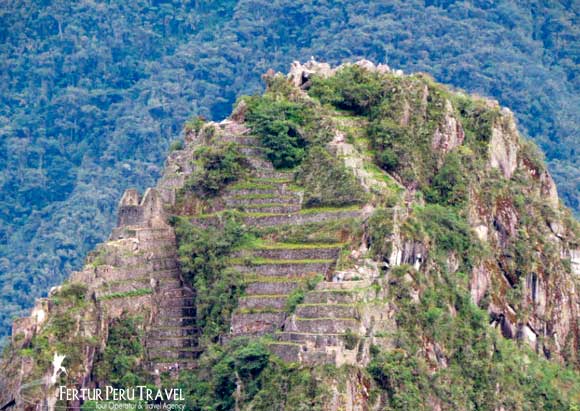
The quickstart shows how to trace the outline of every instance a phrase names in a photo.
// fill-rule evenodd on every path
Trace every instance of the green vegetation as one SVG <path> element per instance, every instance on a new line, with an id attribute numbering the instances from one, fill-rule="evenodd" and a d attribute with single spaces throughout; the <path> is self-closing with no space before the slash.
<path id="1" fill-rule="evenodd" d="M 331 259 L 309 259 L 297 260 L 277 259 L 255 258 L 250 259 L 230 259 L 230 263 L 239 264 L 244 263 L 250 265 L 261 265 L 282 264 L 280 265 L 289 264 L 300 264 L 319 263 L 323 264 L 335 261 Z"/>
<path id="2" fill-rule="evenodd" d="M 260 138 L 268 157 L 276 168 L 292 168 L 301 162 L 304 156 L 307 140 L 302 131 L 307 113 L 306 107 L 300 104 L 270 97 L 252 97 L 245 100 L 248 106 L 247 120 L 253 130 Z"/>
<path id="3" fill-rule="evenodd" d="M 185 122 L 184 129 L 185 132 L 192 132 L 199 133 L 202 129 L 203 127 L 206 123 L 206 119 L 202 116 L 193 116 Z"/>
<path id="4" fill-rule="evenodd" d="M 368 227 L 370 250 L 377 257 L 389 258 L 392 251 L 391 237 L 393 233 L 393 220 L 394 214 L 392 210 L 380 209 L 376 209 L 368 221 Z"/>
<path id="5" fill-rule="evenodd" d="M 431 410 L 433 398 L 438 398 L 451 409 L 468 408 L 491 410 L 503 405 L 507 409 L 533 409 L 570 410 L 580 394 L 580 381 L 576 372 L 558 366 L 543 359 L 523 346 L 517 346 L 515 342 L 506 340 L 488 326 L 488 313 L 473 304 L 469 291 L 468 272 L 481 247 L 471 234 L 467 223 L 454 207 L 436 204 L 416 208 L 403 227 L 403 235 L 408 239 L 429 244 L 429 272 L 416 271 L 406 264 L 390 270 L 390 298 L 399 308 L 396 317 L 397 331 L 394 337 L 395 349 L 382 350 L 375 346 L 373 358 L 368 369 L 379 388 L 378 394 L 385 409 L 410 410 Z M 383 212 L 379 211 L 370 219 L 371 248 L 378 257 L 388 257 L 390 250 L 372 239 L 390 231 L 379 221 Z M 452 252 L 458 256 L 458 271 L 450 271 L 446 258 Z M 425 352 L 425 343 L 430 347 L 431 352 Z M 414 295 L 420 296 L 416 302 Z"/>
<path id="6" fill-rule="evenodd" d="M 243 248 L 252 249 L 265 249 L 274 250 L 309 249 L 342 247 L 345 244 L 341 243 L 305 243 L 303 244 L 299 243 L 267 242 L 262 239 L 256 238 L 255 240 L 245 243 Z"/>
<path id="7" fill-rule="evenodd" d="M 267 348 L 267 340 L 249 340 L 245 338 L 237 338 L 223 346 L 215 345 L 203 355 L 201 362 L 201 368 L 197 374 L 184 372 L 180 374 L 179 383 L 185 394 L 187 411 L 203 411 L 207 410 L 224 411 L 236 409 L 251 409 L 255 411 L 268 411 L 278 409 L 290 411 L 322 411 L 329 394 L 325 388 L 318 383 L 322 377 L 336 377 L 336 371 L 304 368 L 293 364 L 285 364 L 270 354 Z"/>
<path id="8" fill-rule="evenodd" d="M 234 182 L 242 177 L 247 166 L 247 162 L 244 156 L 240 154 L 238 145 L 232 143 L 222 145 L 209 145 L 201 147 L 194 152 L 194 163 L 195 167 L 193 173 L 186 183 L 186 188 L 201 195 L 215 196 L 228 184 Z"/>
<path id="9" fill-rule="evenodd" d="M 354 218 L 343 218 L 341 219 L 335 219 L 318 223 L 312 223 L 300 225 L 293 225 L 264 228 L 261 231 L 265 238 L 271 241 L 302 245 L 343 242 L 345 243 L 361 234 L 361 228 L 360 219 Z"/>
<path id="10" fill-rule="evenodd" d="M 196 291 L 195 305 L 197 316 L 197 324 L 202 331 L 202 345 L 217 341 L 218 337 L 228 332 L 231 315 L 236 308 L 238 299 L 243 290 L 243 282 L 238 272 L 226 270 L 228 257 L 232 250 L 248 240 L 248 234 L 234 215 L 225 214 L 222 227 L 211 227 L 204 229 L 196 227 L 183 218 L 176 218 L 175 225 L 178 243 L 178 250 L 181 269 L 185 277 Z"/>
<path id="11" fill-rule="evenodd" d="M 432 137 L 442 118 L 444 102 L 443 97 L 443 88 L 420 76 L 403 78 L 389 73 L 372 72 L 357 66 L 347 66 L 338 71 L 332 78 L 315 78 L 308 94 L 320 99 L 323 104 L 329 104 L 340 110 L 349 110 L 354 114 L 367 118 L 366 136 L 370 143 L 370 148 L 376 163 L 385 171 L 396 173 L 404 184 L 416 184 L 427 185 L 430 174 L 436 165 L 436 158 L 432 149 Z M 421 97 L 425 86 L 428 90 L 430 100 L 426 106 Z"/>
<path id="12" fill-rule="evenodd" d="M 263 96 L 246 97 L 243 101 L 247 106 L 246 121 L 250 126 L 254 134 L 259 137 L 268 157 L 276 168 L 293 168 L 301 163 L 307 151 L 307 147 L 312 144 L 318 144 L 326 142 L 330 137 L 321 126 L 321 119 L 314 108 L 294 93 L 283 76 L 276 76 L 269 79 L 268 90 Z"/>
<path id="13" fill-rule="evenodd" d="M 459 154 L 454 152 L 449 154 L 445 159 L 445 163 L 438 171 L 434 178 L 430 188 L 426 190 L 426 197 L 428 201 L 441 204 L 455 206 L 463 206 L 467 200 L 468 188 L 468 179 L 465 168 L 462 165 L 462 159 Z"/>
<path id="14" fill-rule="evenodd" d="M 340 109 L 351 111 L 358 115 L 366 115 L 370 114 L 372 108 L 378 104 L 386 93 L 384 79 L 379 73 L 372 73 L 364 69 L 357 66 L 353 66 L 340 71 L 334 76 L 328 79 L 318 77 L 314 77 L 309 94 L 317 98 L 324 104 L 330 104 L 335 106 Z"/>
<path id="15" fill-rule="evenodd" d="M 9 346 L 4 353 L 5 359 L 9 359 L 11 355 L 19 355 L 31 360 L 31 372 L 27 374 L 30 382 L 42 378 L 51 366 L 54 354 L 65 355 L 63 366 L 73 373 L 78 371 L 87 349 L 93 349 L 97 347 L 98 343 L 94 337 L 81 335 L 76 332 L 80 323 L 86 320 L 90 321 L 92 314 L 91 310 L 87 310 L 88 306 L 87 289 L 85 285 L 74 283 L 66 283 L 50 296 L 51 312 L 46 322 L 28 341 L 24 341 L 24 334 L 15 340 L 23 347 L 17 352 L 13 352 L 13 348 Z M 33 384 L 27 394 L 33 396 L 38 394 L 37 390 L 42 390 L 42 386 Z M 67 375 L 61 375 L 59 382 L 63 384 L 71 383 L 72 378 Z"/>
<path id="16" fill-rule="evenodd" d="M 300 167 L 296 177 L 297 182 L 304 187 L 304 206 L 309 207 L 332 206 L 344 206 L 363 203 L 367 197 L 364 191 L 354 176 L 345 166 L 342 161 L 333 156 L 323 147 L 314 147 L 308 151 L 307 155 Z"/>
<path id="17" fill-rule="evenodd" d="M 475 242 L 471 235 L 471 230 L 466 220 L 457 214 L 457 212 L 451 208 L 438 205 L 428 205 L 423 208 L 416 208 L 416 219 L 411 218 L 405 225 L 403 229 L 409 237 L 418 241 L 425 239 L 425 235 L 433 242 L 437 249 L 445 252 L 449 252 L 453 251 L 466 256 Z"/>
<path id="18" fill-rule="evenodd" d="M 368 369 L 381 390 L 382 399 L 389 409 L 414 410 L 429 410 L 431 398 L 436 396 L 453 409 L 469 406 L 478 409 L 492 410 L 500 404 L 507 408 L 565 410 L 570 410 L 580 394 L 580 381 L 576 373 L 539 358 L 537 354 L 506 340 L 488 326 L 487 313 L 472 304 L 468 293 L 460 278 L 449 274 L 443 274 L 443 280 L 431 280 L 424 286 L 420 302 L 413 303 L 408 292 L 402 292 L 407 285 L 399 281 L 393 284 L 392 296 L 401 308 L 397 318 L 399 330 L 396 336 L 396 349 L 387 351 L 375 349 L 373 359 Z M 422 345 L 421 338 L 429 342 L 434 352 L 431 356 L 415 355 Z M 449 306 L 454 308 L 454 315 L 450 313 Z M 438 367 L 434 372 L 428 370 Z"/>
<path id="19" fill-rule="evenodd" d="M 145 355 L 143 344 L 144 333 L 142 327 L 143 319 L 136 317 L 130 317 L 126 316 L 110 324 L 105 350 L 96 357 L 94 368 L 94 374 L 98 381 L 122 388 L 127 387 L 132 387 L 143 384 L 148 382 L 147 374 L 142 365 Z"/>
<path id="20" fill-rule="evenodd" d="M 182 150 L 184 148 L 184 144 L 182 140 L 176 140 L 172 141 L 169 147 L 169 151 L 170 153 L 174 151 Z"/>
<path id="21" fill-rule="evenodd" d="M 104 295 L 99 298 L 99 300 L 106 300 L 120 298 L 124 298 L 135 297 L 152 294 L 153 290 L 150 288 L 143 288 L 141 289 L 133 290 L 122 292 L 117 292 L 109 294 Z"/>

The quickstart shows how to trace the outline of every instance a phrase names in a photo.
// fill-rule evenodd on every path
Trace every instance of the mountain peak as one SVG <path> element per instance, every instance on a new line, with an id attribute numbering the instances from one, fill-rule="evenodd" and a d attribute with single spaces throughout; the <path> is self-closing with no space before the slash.
<path id="1" fill-rule="evenodd" d="M 59 382 L 76 387 L 153 383 L 162 386 L 178 382 L 187 390 L 190 409 L 223 402 L 217 409 L 278 409 L 320 404 L 329 410 L 398 407 L 404 399 L 416 409 L 456 409 L 485 401 L 487 409 L 502 409 L 515 403 L 542 406 L 546 389 L 563 408 L 578 396 L 578 373 L 571 370 L 572 385 L 565 386 L 553 370 L 563 364 L 578 369 L 580 244 L 578 224 L 558 200 L 554 184 L 536 148 L 518 133 L 513 114 L 493 101 L 450 90 L 422 74 L 408 74 L 363 60 L 333 68 L 324 62 L 293 63 L 288 74 L 266 73 L 266 93 L 241 99 L 228 119 L 218 123 L 194 118 L 184 125 L 184 139 L 168 156 L 162 178 L 142 195 L 129 189 L 119 202 L 118 223 L 108 240 L 91 253 L 84 268 L 37 303 L 31 317 L 16 321 L 3 364 L 4 403 L 25 409 L 45 403 L 79 407 L 83 401 L 57 401 L 57 388 L 41 378 L 53 374 L 52 354 L 65 355 L 64 365 L 69 372 Z M 527 382 L 538 377 L 547 383 L 541 390 Z M 514 380 L 503 369 L 518 374 Z"/>

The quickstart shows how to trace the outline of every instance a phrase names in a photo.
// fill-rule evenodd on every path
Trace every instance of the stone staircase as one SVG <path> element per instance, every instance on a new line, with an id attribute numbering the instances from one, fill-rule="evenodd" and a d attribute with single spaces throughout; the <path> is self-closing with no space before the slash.
<path id="1" fill-rule="evenodd" d="M 222 197 L 226 209 L 240 211 L 244 222 L 249 225 L 260 227 L 271 227 L 311 223 L 360 216 L 360 209 L 353 207 L 320 209 L 302 209 L 302 190 L 293 183 L 294 176 L 292 172 L 275 170 L 270 162 L 265 157 L 263 150 L 259 147 L 241 146 L 240 151 L 246 155 L 252 169 L 252 176 L 245 181 L 233 184 L 225 190 Z M 202 226 L 208 226 L 219 222 L 220 212 L 210 214 L 193 218 L 192 223 Z M 252 140 L 249 136 L 244 139 Z"/>
<path id="2" fill-rule="evenodd" d="M 341 245 L 323 245 L 301 249 L 292 244 L 271 244 L 265 247 L 239 251 L 231 261 L 232 268 L 242 273 L 246 286 L 245 294 L 240 300 L 239 307 L 232 319 L 232 331 L 234 335 L 259 335 L 276 331 L 281 328 L 287 316 L 287 305 L 290 294 L 299 288 L 306 289 L 308 281 L 318 277 L 325 277 L 332 271 L 339 253 Z"/>
<path id="3" fill-rule="evenodd" d="M 177 279 L 172 285 L 160 283 L 156 289 L 154 306 L 157 311 L 152 324 L 148 332 L 146 349 L 152 369 L 159 372 L 195 367 L 195 361 L 200 352 L 198 345 L 198 330 L 196 326 L 195 293 L 190 289 L 184 286 L 183 282 L 179 277 L 179 272 L 175 272 Z"/>
<path id="4" fill-rule="evenodd" d="M 283 331 L 278 332 L 274 335 L 275 341 L 270 344 L 270 350 L 286 361 L 291 362 L 300 362 L 310 364 L 332 364 L 337 365 L 363 363 L 368 356 L 369 347 L 366 342 L 368 331 L 368 324 L 364 320 L 365 314 L 361 309 L 361 303 L 373 299 L 375 292 L 372 288 L 370 280 L 357 280 L 359 281 L 320 282 L 315 289 L 306 293 L 303 303 L 299 304 L 293 314 L 287 318 Z"/>
<path id="5" fill-rule="evenodd" d="M 100 276 L 102 283 L 95 292 L 96 298 L 109 308 L 122 312 L 128 305 L 150 307 L 149 325 L 145 330 L 145 348 L 148 367 L 154 374 L 195 366 L 199 350 L 197 346 L 197 333 L 193 290 L 184 285 L 177 262 L 175 235 L 171 227 L 160 227 L 122 226 L 115 229 L 109 242 L 104 244 L 101 252 L 93 259 L 101 265 L 100 271 L 107 274 Z"/>
<path id="6" fill-rule="evenodd" d="M 367 337 L 369 322 L 366 311 L 361 309 L 359 303 L 366 301 L 374 292 L 368 280 L 332 282 L 334 271 L 343 245 L 337 230 L 336 239 L 327 236 L 318 244 L 298 244 L 283 240 L 286 232 L 297 227 L 318 227 L 363 216 L 365 212 L 359 207 L 308 209 L 302 207 L 303 189 L 295 185 L 293 172 L 274 169 L 255 137 L 249 135 L 249 131 L 236 122 L 226 121 L 213 126 L 222 141 L 235 143 L 240 153 L 244 154 L 252 171 L 243 180 L 230 185 L 221 194 L 214 212 L 209 214 L 192 216 L 191 222 L 201 227 L 220 225 L 224 211 L 235 210 L 246 226 L 253 227 L 255 232 L 264 234 L 257 242 L 231 254 L 227 269 L 239 272 L 244 282 L 244 292 L 231 319 L 231 337 L 271 335 L 272 339 L 270 345 L 271 351 L 288 361 L 298 361 L 307 363 L 352 364 L 364 362 L 368 355 Z M 190 172 L 187 151 L 173 154 L 174 164 L 170 164 L 165 191 L 169 192 L 183 186 L 184 177 L 178 170 Z M 175 333 L 186 340 L 189 332 L 180 328 Z M 184 314 L 194 308 L 178 303 Z M 188 137 L 195 148 L 197 134 Z M 170 312 L 170 307 L 160 309 Z M 278 233 L 273 237 L 266 233 Z M 170 200 L 175 195 L 166 195 Z"/>

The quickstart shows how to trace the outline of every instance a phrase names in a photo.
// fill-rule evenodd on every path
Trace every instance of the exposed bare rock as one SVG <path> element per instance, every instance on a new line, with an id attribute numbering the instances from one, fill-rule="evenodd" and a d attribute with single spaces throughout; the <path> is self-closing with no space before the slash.
<path id="1" fill-rule="evenodd" d="M 409 123 L 411 113 L 410 112 L 411 108 L 407 100 L 405 98 L 403 105 L 403 112 L 399 122 L 401 126 L 407 126 Z"/>
<path id="2" fill-rule="evenodd" d="M 471 278 L 470 287 L 472 300 L 475 304 L 479 304 L 482 299 L 485 295 L 489 288 L 491 284 L 491 273 L 487 266 L 483 263 L 474 267 Z"/>
<path id="3" fill-rule="evenodd" d="M 519 338 L 529 344 L 531 348 L 536 349 L 538 340 L 538 335 L 534 329 L 529 325 L 523 325 L 519 333 Z"/>
<path id="4" fill-rule="evenodd" d="M 442 368 L 447 368 L 448 364 L 448 359 L 442 348 L 438 343 L 424 339 L 423 344 L 423 353 L 427 359 L 431 364 L 432 369 L 435 370 Z"/>
<path id="5" fill-rule="evenodd" d="M 409 264 L 413 266 L 417 269 L 419 269 L 422 263 L 426 260 L 427 250 L 424 244 L 417 242 L 406 241 L 401 244 L 394 242 L 393 245 L 393 250 L 389 262 L 391 266 L 395 266 L 403 264 Z"/>
<path id="6" fill-rule="evenodd" d="M 542 198 L 554 209 L 558 209 L 559 205 L 559 199 L 557 189 L 554 181 L 549 172 L 546 169 L 540 176 L 540 180 L 541 186 L 540 186 Z"/>
<path id="7" fill-rule="evenodd" d="M 478 238 L 482 241 L 487 241 L 488 237 L 488 230 L 489 232 L 487 225 L 483 224 L 479 224 L 474 227 L 474 231 Z"/>
<path id="8" fill-rule="evenodd" d="M 442 124 L 438 126 L 433 136 L 432 145 L 433 150 L 439 151 L 443 154 L 446 154 L 463 143 L 465 136 L 462 125 L 455 117 L 453 108 L 450 100 L 445 100 L 445 115 Z"/>
<path id="9" fill-rule="evenodd" d="M 318 75 L 324 77 L 328 77 L 332 75 L 343 67 L 349 65 L 349 63 L 339 66 L 333 69 L 328 63 L 317 62 L 313 58 L 305 64 L 301 64 L 298 60 L 293 62 L 287 77 L 296 87 L 306 89 L 310 86 L 309 79 L 314 75 Z M 363 58 L 353 64 L 369 71 L 383 73 L 387 73 L 392 72 L 389 66 L 385 64 L 380 64 L 376 65 L 372 62 Z M 395 74 L 402 75 L 402 71 L 397 70 Z"/>
<path id="10" fill-rule="evenodd" d="M 504 198 L 496 200 L 495 213 L 493 223 L 500 246 L 503 248 L 516 236 L 519 217 L 517 212 L 511 200 L 511 199 Z"/>
<path id="11" fill-rule="evenodd" d="M 512 176 L 517 166 L 518 138 L 518 133 L 513 115 L 509 109 L 503 108 L 500 115 L 492 127 L 492 131 L 491 140 L 489 145 L 490 163 L 491 168 L 499 168 L 504 177 L 508 179 Z"/>
<path id="12" fill-rule="evenodd" d="M 421 112 L 423 119 L 426 119 L 427 117 L 428 102 L 429 96 L 429 89 L 427 85 L 425 84 L 422 91 L 420 107 L 421 107 Z"/>
<path id="13" fill-rule="evenodd" d="M 575 275 L 580 277 L 580 249 L 577 249 L 573 250 L 569 250 L 572 273 Z"/>
<path id="14" fill-rule="evenodd" d="M 331 68 L 329 64 L 317 62 L 313 59 L 303 65 L 298 61 L 294 61 L 291 65 L 288 75 L 288 79 L 297 87 L 303 87 L 307 86 L 308 81 L 313 74 L 315 74 L 323 77 L 327 77 L 333 74 L 335 70 Z"/>
<path id="15" fill-rule="evenodd" d="M 331 381 L 328 387 L 331 393 L 331 398 L 324 406 L 323 411 L 370 411 L 369 402 L 371 382 L 360 372 L 353 371 L 348 373 L 347 377 L 345 382 Z"/>
<path id="16" fill-rule="evenodd" d="M 233 111 L 230 117 L 234 122 L 241 123 L 245 120 L 245 116 L 247 111 L 247 105 L 244 100 L 241 100 L 236 106 Z"/>
<path id="17" fill-rule="evenodd" d="M 491 325 L 499 329 L 501 333 L 505 338 L 512 339 L 516 338 L 517 332 L 517 327 L 515 323 L 514 313 L 513 309 L 508 306 L 503 309 L 496 306 L 490 303 L 489 310 L 491 321 Z"/>

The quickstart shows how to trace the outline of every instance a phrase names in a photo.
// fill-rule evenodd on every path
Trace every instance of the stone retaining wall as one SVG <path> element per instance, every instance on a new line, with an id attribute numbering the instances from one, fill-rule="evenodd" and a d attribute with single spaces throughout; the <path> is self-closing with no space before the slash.
<path id="1" fill-rule="evenodd" d="M 314 273 L 325 274 L 331 267 L 331 263 L 314 263 L 292 264 L 267 264 L 243 265 L 236 265 L 231 268 L 242 273 L 251 273 L 263 276 L 286 276 L 303 277 Z"/>

